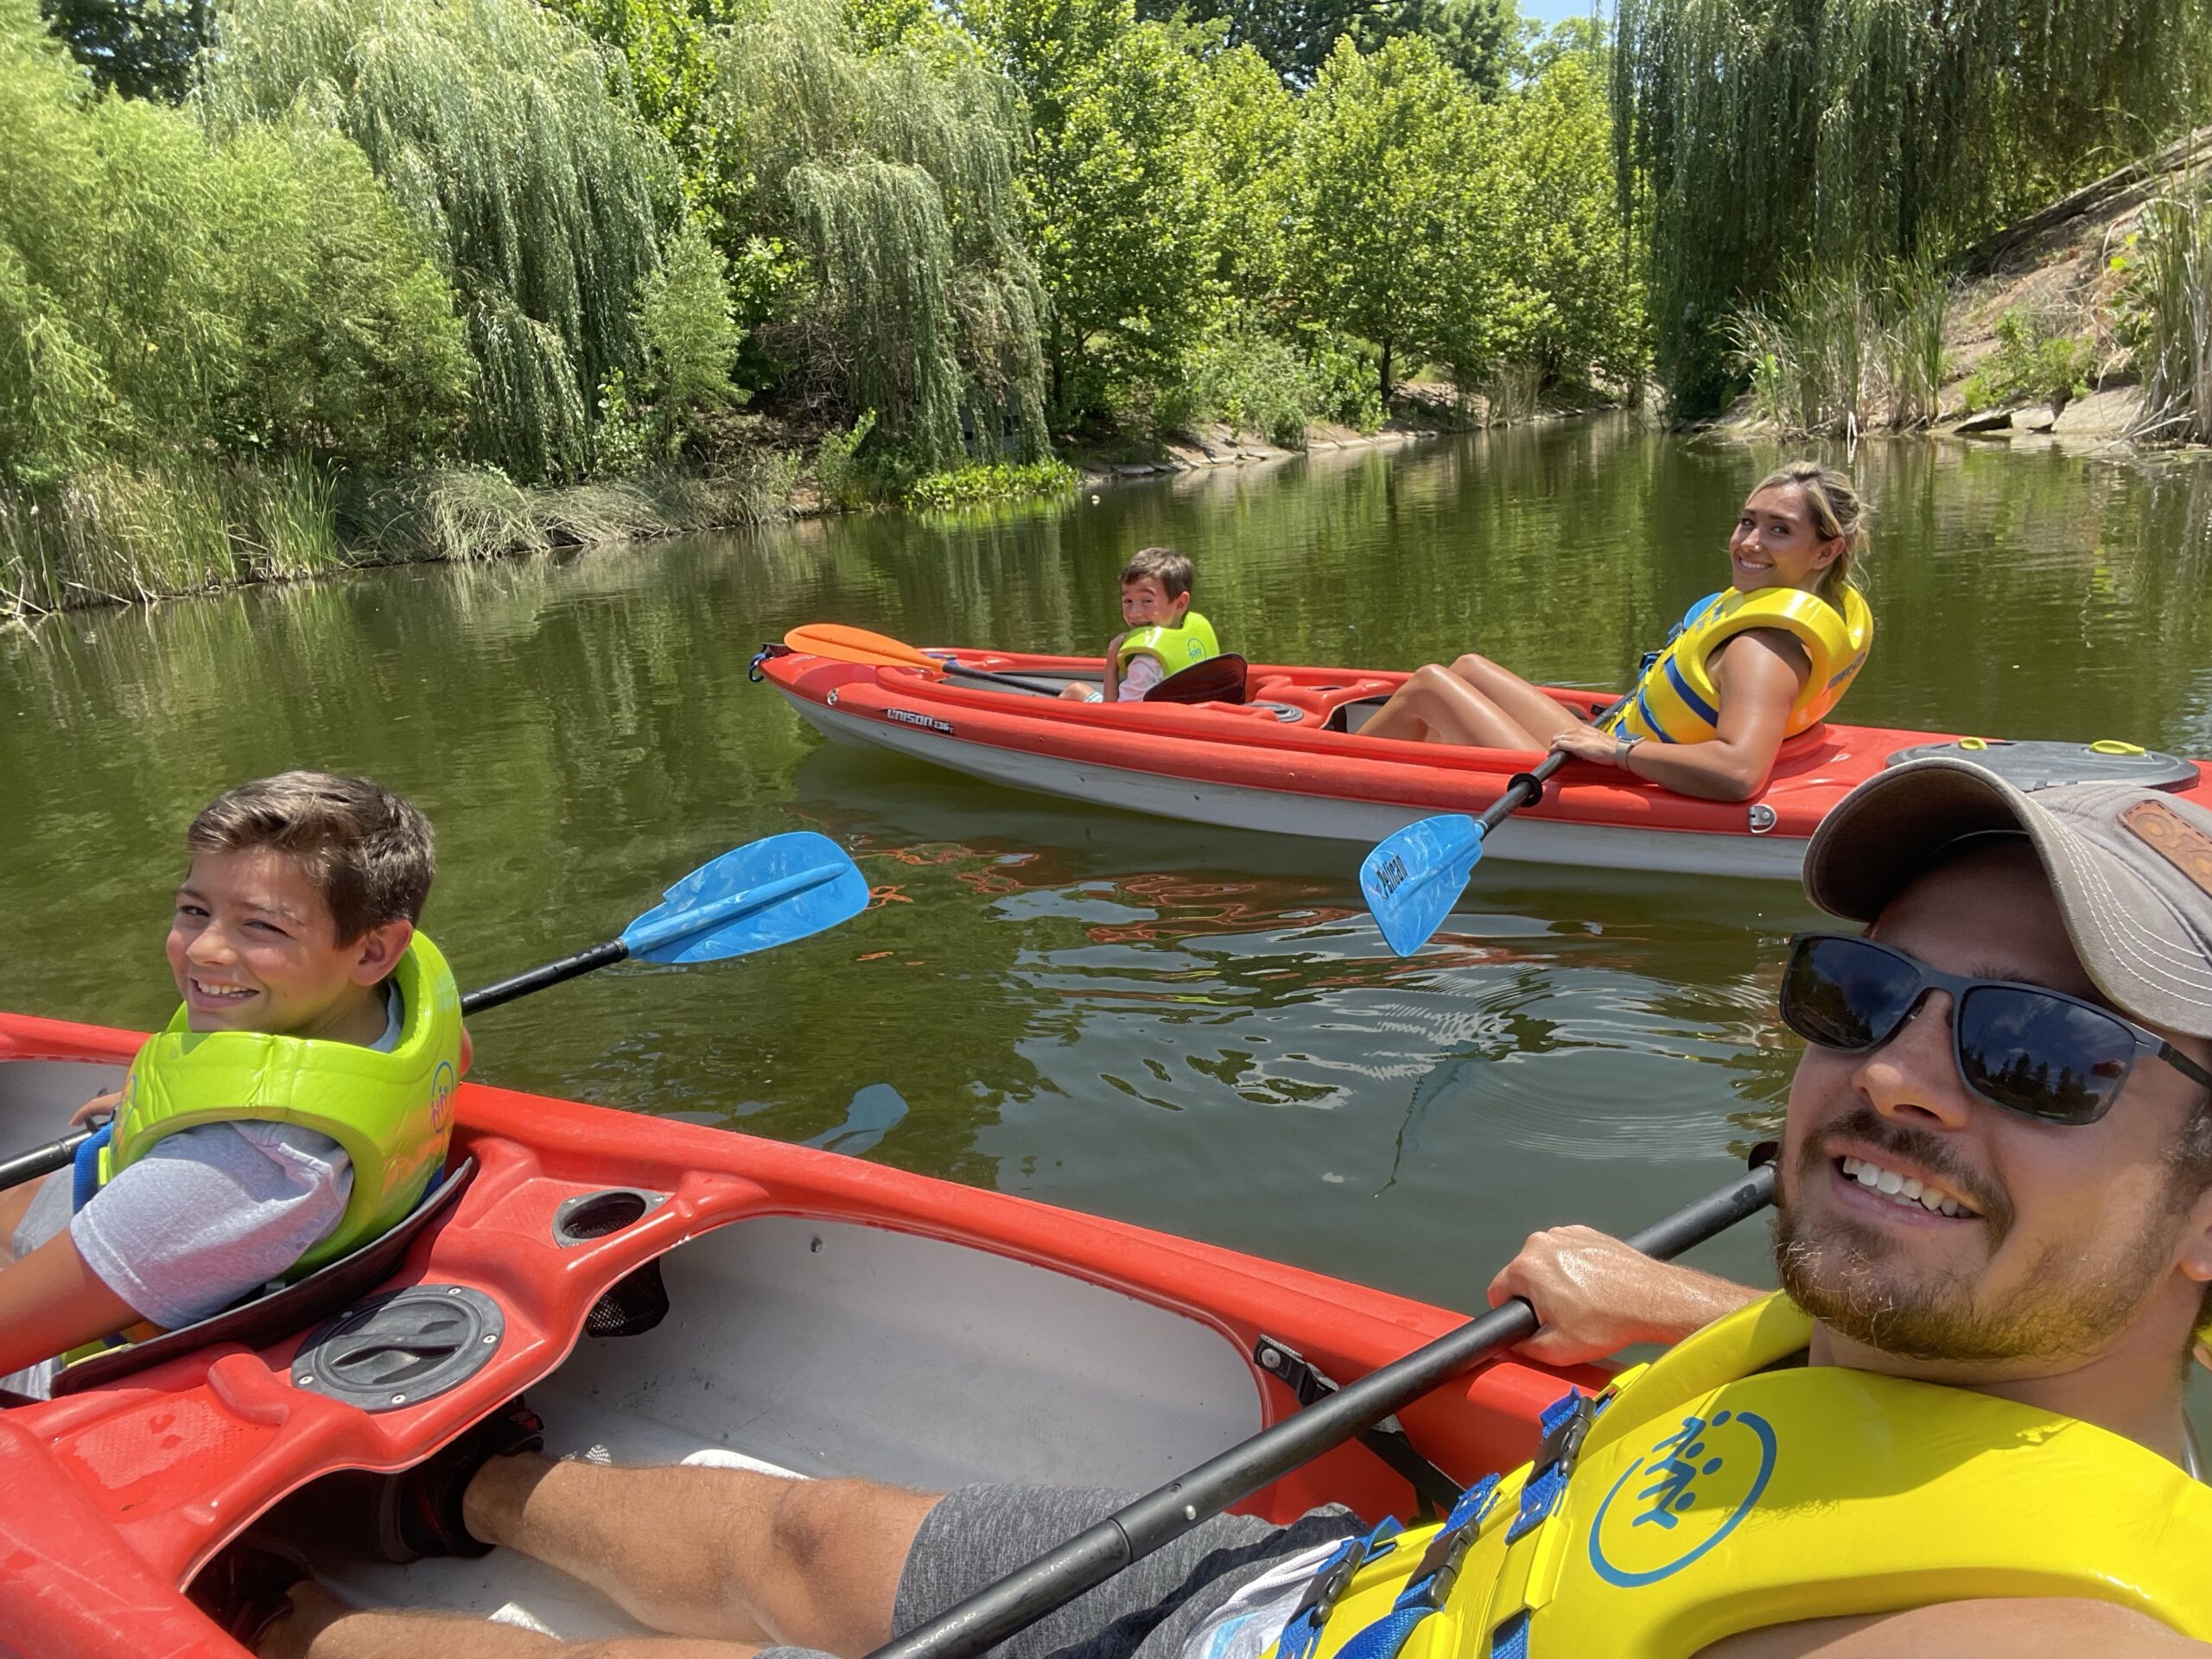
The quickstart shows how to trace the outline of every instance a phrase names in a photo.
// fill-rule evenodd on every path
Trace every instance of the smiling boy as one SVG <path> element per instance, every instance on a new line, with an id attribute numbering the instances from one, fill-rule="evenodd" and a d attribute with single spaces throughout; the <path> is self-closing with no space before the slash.
<path id="1" fill-rule="evenodd" d="M 0 1272 L 0 1371 L 17 1391 L 42 1392 L 54 1357 L 124 1331 L 176 1328 L 215 1313 L 264 1283 L 312 1268 L 382 1231 L 408 1213 L 441 1168 L 450 1129 L 449 1096 L 468 1054 L 451 972 L 415 925 L 435 872 L 430 824 L 406 801 L 368 779 L 296 771 L 238 786 L 210 804 L 187 830 L 189 869 L 176 891 L 165 950 L 183 1006 L 135 1058 L 123 1091 L 88 1103 L 78 1118 L 115 1111 L 93 1191 L 81 1205 L 70 1172 L 0 1198 L 0 1236 L 13 1256 Z"/>
<path id="2" fill-rule="evenodd" d="M 1122 611 L 1126 627 L 1107 646 L 1103 690 L 1079 683 L 1065 687 L 1062 699 L 1082 702 L 1138 702 L 1170 674 L 1220 654 L 1214 631 L 1205 617 L 1190 609 L 1193 573 L 1191 560 L 1172 549 L 1154 546 L 1135 554 L 1121 573 Z"/>

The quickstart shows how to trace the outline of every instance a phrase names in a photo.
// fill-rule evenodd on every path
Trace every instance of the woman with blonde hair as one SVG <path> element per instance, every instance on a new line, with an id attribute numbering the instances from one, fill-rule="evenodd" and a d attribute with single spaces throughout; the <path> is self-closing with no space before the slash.
<path id="1" fill-rule="evenodd" d="M 1618 715 L 1592 722 L 1529 682 L 1476 653 L 1416 671 L 1359 734 L 1517 750 L 1554 748 L 1689 796 L 1732 801 L 1749 799 L 1763 787 L 1783 742 L 1827 716 L 1864 663 L 1872 639 L 1872 615 L 1850 576 L 1866 550 L 1866 511 L 1847 477 L 1811 461 L 1794 461 L 1769 474 L 1749 495 L 1729 543 L 1732 586 L 1698 601 L 1652 659 Z"/>

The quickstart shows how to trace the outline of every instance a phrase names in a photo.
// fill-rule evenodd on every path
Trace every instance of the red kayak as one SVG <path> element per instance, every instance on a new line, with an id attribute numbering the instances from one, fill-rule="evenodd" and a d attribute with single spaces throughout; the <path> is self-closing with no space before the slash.
<path id="1" fill-rule="evenodd" d="M 1454 1314 L 1370 1289 L 1145 1230 L 755 1137 L 466 1084 L 446 1180 L 399 1231 L 300 1283 L 194 1328 L 73 1367 L 54 1400 L 0 1409 L 0 1649 L 45 1659 L 234 1659 L 241 1651 L 188 1601 L 184 1590 L 227 1543 L 254 1529 L 304 1556 L 321 1580 L 359 1604 L 493 1613 L 577 1640 L 637 1631 L 609 1603 L 512 1553 L 395 1567 L 370 1560 L 327 1520 L 334 1471 L 394 1471 L 418 1460 L 523 1390 L 548 1422 L 548 1451 L 639 1462 L 741 1465 L 810 1476 L 854 1473 L 932 1488 L 984 1478 L 1150 1488 L 1296 1409 L 1300 1365 L 1348 1382 L 1459 1325 Z M 1463 1482 L 1532 1454 L 1537 1414 L 1571 1376 L 1510 1360 L 1496 1362 L 1402 1412 L 1403 1437 L 1343 1446 L 1279 1481 L 1243 1508 L 1283 1519 L 1325 1500 L 1410 1516 L 1409 1450 Z M 60 1135 L 74 1106 L 116 1084 L 142 1038 L 120 1031 L 0 1014 L 0 1144 L 16 1148 Z"/>
<path id="2" fill-rule="evenodd" d="M 1397 671 L 1250 664 L 1230 699 L 1194 702 L 1080 703 L 987 681 L 948 677 L 941 664 L 1017 677 L 1046 689 L 1102 679 L 1101 660 L 986 651 L 932 651 L 931 665 L 861 662 L 779 646 L 766 649 L 756 666 L 810 723 L 837 741 L 887 748 L 1013 787 L 1192 822 L 1368 843 L 1431 814 L 1482 812 L 1540 754 L 1363 737 L 1359 728 L 1408 677 Z M 1484 842 L 1484 857 L 1545 863 L 1796 880 L 1807 841 L 1827 810 L 1854 785 L 1904 758 L 1961 753 L 2026 787 L 2120 779 L 2171 789 L 2212 806 L 2204 765 L 2120 743 L 2024 741 L 1826 722 L 1785 742 L 1765 789 L 1748 804 L 1694 800 L 1603 766 L 1570 761 L 1537 804 L 1519 810 Z M 1560 702 L 1589 715 L 1611 705 L 1609 695 L 1554 689 Z"/>

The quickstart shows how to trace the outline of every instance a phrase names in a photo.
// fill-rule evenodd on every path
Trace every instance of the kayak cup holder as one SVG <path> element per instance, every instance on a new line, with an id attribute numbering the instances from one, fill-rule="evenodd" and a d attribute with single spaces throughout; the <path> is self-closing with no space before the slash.
<path id="1" fill-rule="evenodd" d="M 616 1338 L 641 1334 L 656 1327 L 667 1316 L 670 1303 L 658 1258 L 638 1268 L 607 1289 L 589 1309 L 584 1320 L 584 1334 L 596 1338 Z M 611 1235 L 632 1224 L 666 1200 L 667 1194 L 632 1188 L 613 1188 L 565 1199 L 556 1211 L 551 1230 L 557 1243 L 565 1249 Z"/>

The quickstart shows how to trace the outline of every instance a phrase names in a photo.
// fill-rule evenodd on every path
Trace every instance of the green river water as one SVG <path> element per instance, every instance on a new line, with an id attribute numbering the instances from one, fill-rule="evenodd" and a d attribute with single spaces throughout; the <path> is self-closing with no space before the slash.
<path id="1" fill-rule="evenodd" d="M 1717 1185 L 1775 1118 L 1796 1048 L 1771 1013 L 1783 938 L 1809 915 L 1784 887 L 1486 865 L 1439 944 L 1410 963 L 1391 958 L 1358 906 L 1356 848 L 1156 822 L 1007 792 L 888 756 L 828 747 L 745 668 L 754 648 L 804 620 L 842 620 L 916 640 L 1092 651 L 1117 625 L 1116 570 L 1135 547 L 1166 541 L 1194 556 L 1200 607 L 1253 659 L 1408 666 L 1474 645 L 1536 677 L 1611 685 L 1693 598 L 1720 584 L 1733 510 L 1777 451 L 1656 434 L 1608 419 L 1118 486 L 1061 507 L 981 524 L 881 515 L 469 569 L 410 568 L 146 608 L 71 614 L 0 635 L 0 856 L 9 878 L 0 1007 L 128 1026 L 159 1021 L 175 1003 L 159 950 L 184 822 L 220 785 L 294 765 L 371 772 L 411 795 L 438 823 L 442 870 L 427 921 L 469 986 L 613 935 L 670 880 L 738 841 L 801 826 L 833 835 L 859 859 L 880 902 L 836 931 L 734 965 L 618 969 L 531 997 L 474 1021 L 479 1078 L 798 1141 L 1198 1236 L 1464 1307 L 1531 1228 L 1572 1218 L 1626 1230 Z M 1860 721 L 2212 750 L 2212 473 L 2194 466 L 1913 443 L 1862 446 L 1849 463 L 1874 504 L 1876 650 L 1844 713 Z M 1764 1229 L 1748 1227 L 1704 1259 L 1759 1274 Z"/>

